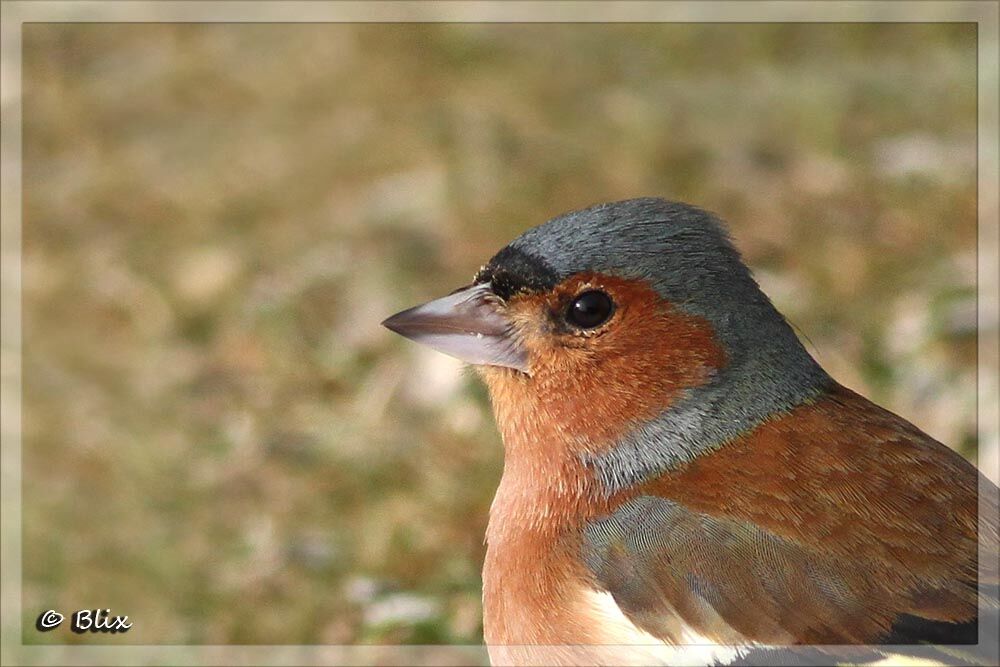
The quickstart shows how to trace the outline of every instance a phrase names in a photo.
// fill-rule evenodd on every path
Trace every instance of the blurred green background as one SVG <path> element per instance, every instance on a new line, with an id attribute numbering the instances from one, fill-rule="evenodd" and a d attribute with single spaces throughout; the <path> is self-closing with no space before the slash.
<path id="1" fill-rule="evenodd" d="M 600 201 L 654 194 L 695 203 L 723 216 L 764 287 L 831 373 L 972 458 L 976 449 L 976 36 L 974 24 L 623 24 L 619 25 L 415 24 L 220 25 L 34 24 L 24 26 L 23 425 L 24 638 L 26 642 L 203 643 L 480 643 L 480 570 L 488 509 L 503 456 L 483 388 L 457 363 L 393 336 L 377 326 L 384 316 L 463 285 L 489 256 L 519 232 L 554 215 Z M 34 632 L 37 613 L 88 606 L 129 614 L 135 628 L 117 637 Z"/>

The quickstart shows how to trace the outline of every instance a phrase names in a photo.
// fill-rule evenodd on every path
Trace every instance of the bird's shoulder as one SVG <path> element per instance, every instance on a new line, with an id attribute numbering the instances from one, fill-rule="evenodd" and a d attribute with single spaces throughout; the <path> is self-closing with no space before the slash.
<path id="1" fill-rule="evenodd" d="M 896 415 L 839 386 L 813 402 L 766 421 L 747 434 L 643 484 L 609 514 L 586 525 L 583 541 L 584 556 L 598 588 L 609 591 L 623 612 L 645 632 L 676 642 L 677 628 L 688 628 L 721 643 L 791 644 L 908 642 L 922 640 L 975 641 L 977 575 L 996 581 L 996 567 L 977 572 L 979 476 L 975 468 L 951 450 Z M 985 527 L 992 536 L 992 553 L 996 552 L 996 525 Z"/>

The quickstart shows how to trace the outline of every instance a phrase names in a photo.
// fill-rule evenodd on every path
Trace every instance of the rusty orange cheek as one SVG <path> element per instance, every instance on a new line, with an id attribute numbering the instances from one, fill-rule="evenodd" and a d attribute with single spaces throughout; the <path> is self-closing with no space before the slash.
<path id="1" fill-rule="evenodd" d="M 708 321 L 682 312 L 660 297 L 646 282 L 585 273 L 571 278 L 549 293 L 523 296 L 511 301 L 510 311 L 530 352 L 531 378 L 510 373 L 491 373 L 486 375 L 501 422 L 506 414 L 522 426 L 536 424 L 538 429 L 549 430 L 597 448 L 618 438 L 636 423 L 652 418 L 667 408 L 683 389 L 704 383 L 726 360 Z M 615 313 L 606 324 L 583 334 L 560 327 L 559 319 L 574 295 L 591 288 L 606 291 L 616 303 Z"/>

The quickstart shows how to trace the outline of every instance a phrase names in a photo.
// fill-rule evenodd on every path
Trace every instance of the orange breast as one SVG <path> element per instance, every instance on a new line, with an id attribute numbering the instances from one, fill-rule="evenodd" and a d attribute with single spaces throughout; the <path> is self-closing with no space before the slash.
<path id="1" fill-rule="evenodd" d="M 605 500 L 592 475 L 581 463 L 581 452 L 606 448 L 636 424 L 659 414 L 687 387 L 705 382 L 725 360 L 707 322 L 675 310 L 643 282 L 584 274 L 559 287 L 570 294 L 591 285 L 609 291 L 621 306 L 614 328 L 586 340 L 558 338 L 539 324 L 561 293 L 524 297 L 510 305 L 532 357 L 532 376 L 501 368 L 479 368 L 488 386 L 505 447 L 505 471 L 492 506 L 487 534 L 488 551 L 484 568 L 484 628 L 487 644 L 593 644 L 621 642 L 589 598 L 597 584 L 581 559 L 581 529 L 587 522 L 611 512 L 623 499 Z"/>

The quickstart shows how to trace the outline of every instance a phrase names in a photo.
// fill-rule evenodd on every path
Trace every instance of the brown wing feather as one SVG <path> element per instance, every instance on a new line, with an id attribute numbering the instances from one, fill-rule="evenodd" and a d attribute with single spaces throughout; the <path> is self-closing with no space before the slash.
<path id="1" fill-rule="evenodd" d="M 894 623 L 920 628 L 909 619 L 959 625 L 977 618 L 977 471 L 961 457 L 899 417 L 840 387 L 821 400 L 760 426 L 750 434 L 650 482 L 610 516 L 587 526 L 584 552 L 599 585 L 612 592 L 624 612 L 648 632 L 674 641 L 681 622 L 720 642 L 803 643 L 877 643 L 893 637 Z M 984 538 L 990 555 L 980 572 L 984 583 L 997 584 L 997 531 L 994 523 L 985 526 Z"/>

